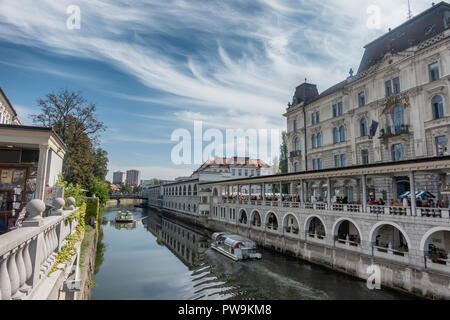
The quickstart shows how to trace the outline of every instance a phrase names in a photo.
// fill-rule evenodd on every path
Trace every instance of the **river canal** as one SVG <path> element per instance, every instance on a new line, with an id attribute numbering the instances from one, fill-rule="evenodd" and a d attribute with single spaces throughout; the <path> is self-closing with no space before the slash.
<path id="1" fill-rule="evenodd" d="M 261 250 L 264 258 L 260 261 L 235 263 L 209 248 L 210 238 L 208 234 L 184 223 L 164 218 L 151 209 L 138 209 L 133 213 L 137 223 L 130 225 L 119 225 L 114 223 L 114 218 L 119 208 L 105 210 L 103 217 L 103 259 L 98 266 L 94 278 L 96 285 L 92 291 L 92 299 L 123 300 L 129 299 L 148 300 L 158 300 L 162 299 L 177 300 L 205 299 L 209 300 L 238 299 L 310 300 L 315 299 L 410 299 L 412 297 L 386 289 L 372 291 L 367 288 L 365 282 L 343 274 L 293 258 L 266 250 Z"/>

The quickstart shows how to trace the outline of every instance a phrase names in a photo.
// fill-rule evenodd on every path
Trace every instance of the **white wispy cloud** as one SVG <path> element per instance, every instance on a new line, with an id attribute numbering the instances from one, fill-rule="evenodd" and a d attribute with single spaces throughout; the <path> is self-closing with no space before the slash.
<path id="1" fill-rule="evenodd" d="M 365 44 L 405 21 L 407 13 L 407 1 L 377 0 L 325 0 L 321 1 L 295 0 L 216 1 L 172 0 L 111 1 L 103 0 L 40 0 L 0 1 L 0 40 L 47 50 L 58 54 L 106 62 L 134 77 L 147 87 L 162 93 L 157 96 L 139 97 L 127 92 L 118 92 L 114 94 L 119 98 L 162 105 L 166 108 L 162 114 L 149 114 L 155 122 L 167 120 L 179 126 L 200 119 L 210 126 L 222 129 L 228 127 L 285 128 L 282 114 L 296 87 L 306 76 L 309 82 L 317 83 L 321 91 L 347 77 L 349 68 L 357 69 Z M 77 4 L 81 9 L 81 30 L 66 29 L 67 6 Z M 366 25 L 370 16 L 367 9 L 372 6 L 379 10 L 380 29 L 371 29 Z M 121 137 L 122 141 L 132 140 L 152 144 L 162 143 L 164 139 L 154 138 L 148 139 L 134 135 Z M 427 0 L 413 2 L 413 12 L 418 13 L 430 6 Z M 56 74 L 67 75 L 57 70 L 51 70 Z"/>

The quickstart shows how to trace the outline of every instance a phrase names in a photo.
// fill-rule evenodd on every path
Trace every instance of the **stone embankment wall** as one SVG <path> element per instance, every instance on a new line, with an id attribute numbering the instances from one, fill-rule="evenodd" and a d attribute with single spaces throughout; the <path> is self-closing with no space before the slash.
<path id="1" fill-rule="evenodd" d="M 381 275 L 381 282 L 382 286 L 388 287 L 402 292 L 430 299 L 450 299 L 449 291 L 450 276 L 438 273 L 431 270 L 427 270 L 409 266 L 380 258 L 371 256 L 353 251 L 317 243 L 304 241 L 299 239 L 292 239 L 278 235 L 273 235 L 269 233 L 223 223 L 212 220 L 207 221 L 207 228 L 216 232 L 221 231 L 236 233 L 254 240 L 258 245 L 317 264 L 327 267 L 331 269 L 351 275 L 361 279 L 367 280 L 370 275 L 367 271 L 367 268 L 372 265 L 376 265 L 380 267 Z"/>

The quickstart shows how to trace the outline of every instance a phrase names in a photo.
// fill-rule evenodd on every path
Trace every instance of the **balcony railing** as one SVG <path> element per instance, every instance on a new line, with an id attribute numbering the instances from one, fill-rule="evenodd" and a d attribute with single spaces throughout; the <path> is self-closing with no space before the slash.
<path id="1" fill-rule="evenodd" d="M 295 151 L 290 152 L 290 158 L 297 158 L 301 156 L 301 151 L 299 150 Z"/>
<path id="2" fill-rule="evenodd" d="M 385 128 L 387 129 L 382 129 L 381 132 L 380 139 L 384 139 L 392 137 L 397 136 L 404 134 L 408 134 L 410 133 L 409 129 L 409 125 L 399 125 L 397 126 L 389 126 Z"/>

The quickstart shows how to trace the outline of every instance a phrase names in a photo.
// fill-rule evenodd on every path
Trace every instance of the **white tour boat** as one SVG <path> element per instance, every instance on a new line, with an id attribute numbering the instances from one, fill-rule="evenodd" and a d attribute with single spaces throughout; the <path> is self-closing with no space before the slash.
<path id="1" fill-rule="evenodd" d="M 255 242 L 251 240 L 238 235 L 222 232 L 220 233 L 214 233 L 212 237 L 214 241 L 211 246 L 215 250 L 235 261 L 251 259 L 262 259 L 262 254 L 257 252 L 256 249 L 257 247 Z"/>

